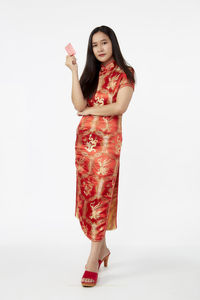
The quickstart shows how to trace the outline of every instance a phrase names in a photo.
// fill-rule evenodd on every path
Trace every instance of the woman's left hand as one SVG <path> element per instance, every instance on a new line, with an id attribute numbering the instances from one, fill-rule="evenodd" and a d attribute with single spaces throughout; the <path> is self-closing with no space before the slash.
<path id="1" fill-rule="evenodd" d="M 91 113 L 91 108 L 90 107 L 86 107 L 83 111 L 79 111 L 78 110 L 77 115 L 90 115 Z"/>

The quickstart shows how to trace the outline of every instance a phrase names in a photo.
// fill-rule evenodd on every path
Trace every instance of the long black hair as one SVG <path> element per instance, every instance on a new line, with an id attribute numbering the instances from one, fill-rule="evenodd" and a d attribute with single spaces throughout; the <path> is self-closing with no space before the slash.
<path id="1" fill-rule="evenodd" d="M 88 99 L 92 97 L 97 88 L 100 68 L 101 68 L 101 62 L 97 60 L 93 52 L 92 42 L 92 38 L 94 34 L 98 32 L 102 32 L 107 35 L 110 39 L 112 44 L 112 55 L 116 62 L 119 67 L 126 73 L 127 77 L 131 82 L 135 83 L 135 71 L 133 67 L 128 64 L 127 63 L 123 57 L 120 48 L 117 38 L 114 32 L 110 27 L 103 25 L 94 29 L 93 29 L 89 37 L 87 53 L 86 65 L 80 78 L 80 84 L 84 98 Z M 130 67 L 132 69 L 132 73 L 130 69 Z"/>

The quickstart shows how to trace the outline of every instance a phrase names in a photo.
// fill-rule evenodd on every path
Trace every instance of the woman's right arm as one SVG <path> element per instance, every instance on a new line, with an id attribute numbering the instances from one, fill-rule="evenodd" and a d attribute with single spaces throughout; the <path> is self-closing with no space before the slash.
<path id="1" fill-rule="evenodd" d="M 81 88 L 78 76 L 78 70 L 74 69 L 72 71 L 72 89 L 71 96 L 72 102 L 74 106 L 77 111 L 83 111 L 87 105 L 87 100 L 85 99 L 84 98 Z"/>
<path id="2" fill-rule="evenodd" d="M 65 65 L 69 67 L 71 69 L 72 73 L 72 87 L 71 96 L 72 102 L 74 106 L 77 111 L 81 111 L 84 110 L 87 105 L 87 100 L 85 99 L 84 98 L 81 88 L 78 76 L 78 65 L 77 65 L 75 56 L 71 55 L 67 55 Z"/>

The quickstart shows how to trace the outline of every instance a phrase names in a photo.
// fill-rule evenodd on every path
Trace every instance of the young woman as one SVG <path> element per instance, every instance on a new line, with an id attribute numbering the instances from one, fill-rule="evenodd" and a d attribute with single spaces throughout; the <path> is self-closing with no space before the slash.
<path id="1" fill-rule="evenodd" d="M 113 30 L 106 26 L 101 26 L 96 28 L 91 32 L 88 44 L 86 64 L 79 82 L 78 73 L 78 68 L 75 56 L 66 56 L 66 66 L 70 68 L 72 72 L 72 101 L 78 115 L 82 117 L 77 128 L 76 135 L 75 149 L 76 181 L 76 201 L 75 216 L 79 219 L 81 227 L 84 233 L 91 241 L 91 248 L 90 252 L 81 281 L 83 286 L 94 286 L 97 281 L 100 264 L 104 261 L 106 267 L 110 251 L 107 247 L 105 238 L 106 230 L 112 230 L 117 228 L 117 213 L 118 193 L 120 154 L 122 142 L 122 115 L 127 109 L 133 93 L 135 85 L 135 72 L 133 68 L 126 63 L 121 53 L 117 38 Z"/>

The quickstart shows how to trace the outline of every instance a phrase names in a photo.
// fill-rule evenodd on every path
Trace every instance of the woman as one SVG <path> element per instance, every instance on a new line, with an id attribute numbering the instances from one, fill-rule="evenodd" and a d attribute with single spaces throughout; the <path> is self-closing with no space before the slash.
<path id="1" fill-rule="evenodd" d="M 115 34 L 113 30 L 106 26 L 101 26 L 94 29 L 91 33 L 89 38 L 86 64 L 80 80 L 78 78 L 78 68 L 75 56 L 66 56 L 66 65 L 72 70 L 72 101 L 78 115 L 82 117 L 76 131 L 75 154 L 76 176 L 76 201 L 75 216 L 79 219 L 81 227 L 84 233 L 91 241 L 91 249 L 81 282 L 83 286 L 94 286 L 97 281 L 100 264 L 104 261 L 106 267 L 110 251 L 107 247 L 105 238 L 106 230 L 112 230 L 117 228 L 117 213 L 119 170 L 120 154 L 122 139 L 122 126 L 121 128 L 122 115 L 127 109 L 133 93 L 135 84 L 135 72 L 133 68 L 127 65 L 121 53 L 119 45 Z"/>

